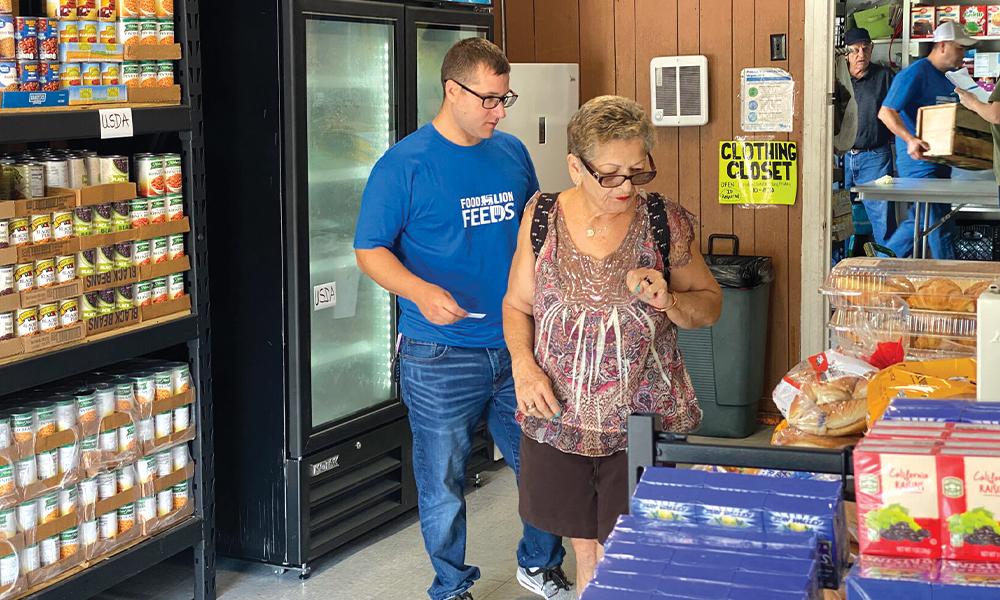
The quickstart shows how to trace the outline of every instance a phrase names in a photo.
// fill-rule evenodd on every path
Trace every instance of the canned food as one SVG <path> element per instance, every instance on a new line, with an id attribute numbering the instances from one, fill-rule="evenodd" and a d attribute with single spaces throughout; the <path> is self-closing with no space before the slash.
<path id="1" fill-rule="evenodd" d="M 83 86 L 97 86 L 101 85 L 101 63 L 95 62 L 86 62 L 81 64 L 81 78 Z"/>
<path id="2" fill-rule="evenodd" d="M 168 410 L 160 413 L 155 416 L 155 437 L 158 439 L 170 436 L 173 432 L 173 412 Z"/>
<path id="3" fill-rule="evenodd" d="M 14 276 L 14 265 L 2 265 L 0 268 L 0 296 L 4 296 L 14 294 L 16 287 Z"/>
<path id="4" fill-rule="evenodd" d="M 117 411 L 122 412 L 129 412 L 135 408 L 136 402 L 132 381 L 128 378 L 123 377 L 121 378 L 116 378 L 115 387 L 115 406 Z"/>
<path id="5" fill-rule="evenodd" d="M 94 231 L 93 218 L 94 220 L 93 209 L 89 206 L 79 207 L 74 210 L 73 216 L 74 234 L 78 237 L 84 237 L 93 235 Z"/>
<path id="6" fill-rule="evenodd" d="M 167 260 L 176 260 L 185 257 L 185 245 L 184 234 L 173 234 L 168 237 L 168 241 Z"/>
<path id="7" fill-rule="evenodd" d="M 129 203 L 130 207 L 130 216 L 131 228 L 136 229 L 149 225 L 149 200 L 145 198 L 136 198 Z"/>
<path id="8" fill-rule="evenodd" d="M 118 35 L 118 43 L 128 46 L 134 46 L 140 42 L 140 23 L 139 19 L 133 18 L 124 18 L 118 21 L 117 29 Z"/>
<path id="9" fill-rule="evenodd" d="M 144 281 L 133 284 L 133 299 L 135 306 L 140 307 L 147 306 L 152 304 L 152 281 Z"/>
<path id="10" fill-rule="evenodd" d="M 39 544 L 32 544 L 27 546 L 21 551 L 20 558 L 20 568 L 22 575 L 28 576 L 38 570 L 40 566 Z"/>
<path id="11" fill-rule="evenodd" d="M 81 424 L 86 424 L 96 422 L 98 418 L 96 396 L 92 390 L 87 390 L 79 393 L 75 396 L 78 414 L 78 419 Z"/>
<path id="12" fill-rule="evenodd" d="M 34 455 L 30 455 L 19 460 L 15 464 L 15 477 L 18 487 L 24 488 L 36 482 L 38 478 L 37 463 Z"/>
<path id="13" fill-rule="evenodd" d="M 158 67 L 156 61 L 140 61 L 140 87 L 157 87 Z"/>
<path id="14" fill-rule="evenodd" d="M 155 396 L 156 400 L 162 400 L 170 397 L 174 395 L 173 368 L 168 366 L 163 366 L 153 370 L 153 374 L 155 387 Z"/>
<path id="15" fill-rule="evenodd" d="M 119 493 L 127 491 L 131 489 L 135 486 L 135 481 L 136 477 L 134 468 L 131 466 L 126 466 L 118 470 L 117 474 L 118 484 L 118 491 Z"/>
<path id="16" fill-rule="evenodd" d="M 38 499 L 39 515 L 39 524 L 45 524 L 51 522 L 59 517 L 59 496 L 58 491 L 53 491 L 42 496 Z"/>
<path id="17" fill-rule="evenodd" d="M 167 222 L 167 196 L 160 196 L 158 197 L 149 197 L 149 220 L 150 224 L 159 224 Z"/>
<path id="18" fill-rule="evenodd" d="M 170 87 L 174 85 L 174 67 L 172 61 L 157 61 L 157 87 Z"/>
<path id="19" fill-rule="evenodd" d="M 95 272 L 98 274 L 108 273 L 114 270 L 114 251 L 113 246 L 97 248 L 96 251 L 96 259 Z"/>
<path id="20" fill-rule="evenodd" d="M 170 450 L 164 450 L 155 454 L 157 477 L 161 478 L 169 476 L 173 473 L 173 458 Z"/>
<path id="21" fill-rule="evenodd" d="M 105 44 L 115 44 L 117 41 L 117 22 L 106 22 L 102 21 L 98 23 L 98 38 L 100 43 Z"/>
<path id="22" fill-rule="evenodd" d="M 155 496 L 146 497 L 140 498 L 137 503 L 137 517 L 140 523 L 144 523 L 157 517 L 157 508 Z"/>
<path id="23" fill-rule="evenodd" d="M 151 261 L 154 263 L 159 263 L 169 261 L 169 249 L 170 251 L 169 239 L 166 235 L 161 237 L 153 238 L 150 240 L 150 249 Z"/>
<path id="24" fill-rule="evenodd" d="M 99 521 L 100 537 L 104 540 L 111 540 L 117 537 L 118 533 L 118 518 L 117 511 L 113 511 L 100 516 Z"/>
<path id="25" fill-rule="evenodd" d="M 30 216 L 31 228 L 31 242 L 35 244 L 49 243 L 52 239 L 52 219 L 51 214 L 39 214 Z"/>
<path id="26" fill-rule="evenodd" d="M 62 67 L 61 63 L 55 62 L 41 62 L 39 65 L 39 72 L 41 88 L 42 91 L 58 91 L 61 87 L 61 79 Z"/>
<path id="27" fill-rule="evenodd" d="M 96 151 L 85 151 L 78 157 L 82 164 L 82 168 L 85 175 L 86 184 L 92 186 L 102 183 L 100 179 L 100 158 Z M 73 158 L 71 158 L 71 173 L 72 171 Z"/>
<path id="28" fill-rule="evenodd" d="M 173 512 L 173 493 L 171 487 L 158 493 L 156 497 L 157 503 L 157 517 L 164 517 Z"/>
<path id="29" fill-rule="evenodd" d="M 15 310 L 15 324 L 17 337 L 27 337 L 35 334 L 38 330 L 38 307 L 28 307 Z"/>
<path id="30" fill-rule="evenodd" d="M 40 567 L 48 567 L 58 562 L 59 558 L 59 536 L 52 536 L 41 541 L 39 545 L 40 549 Z"/>
<path id="31" fill-rule="evenodd" d="M 116 21 L 118 16 L 117 1 L 115 0 L 99 0 L 98 7 L 98 18 L 103 21 Z"/>
<path id="32" fill-rule="evenodd" d="M 99 432 L 99 446 L 101 451 L 105 453 L 113 454 L 117 453 L 118 445 L 118 438 L 117 429 L 111 429 L 111 430 Z"/>
<path id="33" fill-rule="evenodd" d="M 38 60 L 38 49 L 37 30 L 38 18 L 29 16 L 16 16 L 14 26 L 14 36 L 16 47 L 15 55 L 18 60 Z"/>
<path id="34" fill-rule="evenodd" d="M 157 463 L 155 455 L 148 455 L 140 458 L 135 464 L 137 478 L 140 483 L 145 484 L 152 482 L 157 476 Z"/>
<path id="35" fill-rule="evenodd" d="M 37 35 L 38 41 L 38 55 L 40 60 L 47 61 L 57 61 L 59 52 L 58 21 L 45 18 L 39 18 L 38 23 Z"/>
<path id="36" fill-rule="evenodd" d="M 73 557 L 78 551 L 80 543 L 80 530 L 76 527 L 72 527 L 60 533 L 60 558 L 65 559 Z"/>
<path id="37" fill-rule="evenodd" d="M 98 520 L 90 520 L 82 523 L 80 527 L 80 542 L 82 546 L 90 546 L 97 542 L 98 538 Z"/>
<path id="38" fill-rule="evenodd" d="M 66 398 L 56 401 L 55 405 L 56 427 L 57 431 L 65 431 L 73 428 L 78 423 L 78 410 L 76 401 L 71 398 Z"/>
<path id="39" fill-rule="evenodd" d="M 122 65 L 121 83 L 129 88 L 141 87 L 141 72 L 140 63 L 137 61 L 127 61 Z M 137 43 L 138 39 L 137 36 L 132 43 Z"/>
<path id="40" fill-rule="evenodd" d="M 184 202 L 182 194 L 171 194 L 167 196 L 167 219 L 170 221 L 178 221 L 184 219 Z"/>
<path id="41" fill-rule="evenodd" d="M 100 177 L 101 183 L 127 183 L 129 180 L 129 171 L 128 158 L 124 156 L 116 155 L 100 158 Z"/>
<path id="42" fill-rule="evenodd" d="M 56 414 L 54 404 L 47 403 L 34 409 L 34 420 L 37 438 L 47 437 L 56 433 Z"/>
<path id="43" fill-rule="evenodd" d="M 130 267 L 133 263 L 132 250 L 132 242 L 123 242 L 115 244 L 114 263 L 114 269 L 121 269 Z"/>
<path id="44" fill-rule="evenodd" d="M 174 394 L 177 395 L 187 392 L 190 388 L 191 381 L 190 368 L 186 363 L 179 363 L 173 366 L 172 370 L 174 390 Z"/>
<path id="45" fill-rule="evenodd" d="M 156 11 L 155 0 L 138 0 L 139 9 L 138 7 L 139 16 L 146 18 L 154 18 L 157 16 Z"/>
<path id="46" fill-rule="evenodd" d="M 189 462 L 189 453 L 186 443 L 173 448 L 171 452 L 173 460 L 173 467 L 174 471 L 179 471 L 186 468 Z"/>
<path id="47" fill-rule="evenodd" d="M 100 488 L 97 477 L 92 477 L 81 481 L 79 485 L 79 491 L 80 503 L 84 506 L 88 506 L 96 503 L 99 499 L 99 488 Z"/>
<path id="48" fill-rule="evenodd" d="M 41 259 L 34 262 L 35 288 L 44 288 L 53 286 L 56 282 L 55 263 L 55 259 Z"/>
<path id="49" fill-rule="evenodd" d="M 44 481 L 51 479 L 58 476 L 58 449 L 53 449 L 40 452 L 36 455 L 37 463 L 37 476 L 39 480 Z"/>
<path id="50" fill-rule="evenodd" d="M 92 209 L 92 230 L 94 234 L 105 234 L 114 232 L 113 223 L 113 205 L 109 203 L 97 205 Z"/>
<path id="51" fill-rule="evenodd" d="M 56 281 L 59 283 L 64 283 L 72 281 L 76 278 L 76 258 L 71 255 L 67 256 L 57 256 L 55 259 Z"/>
<path id="52" fill-rule="evenodd" d="M 78 32 L 78 38 L 81 43 L 87 43 L 96 44 L 99 40 L 100 23 L 95 20 L 81 20 L 79 21 Z"/>
<path id="53" fill-rule="evenodd" d="M 158 44 L 158 21 L 154 18 L 144 18 L 146 17 L 140 19 L 139 28 L 139 43 L 142 45 L 154 45 Z"/>
<path id="54" fill-rule="evenodd" d="M 131 208 L 130 201 L 113 202 L 112 227 L 114 231 L 128 231 L 131 227 Z"/>
<path id="55" fill-rule="evenodd" d="M 190 418 L 191 416 L 191 405 L 184 405 L 173 410 L 173 426 L 175 434 L 187 431 L 191 424 Z"/>
<path id="56" fill-rule="evenodd" d="M 117 402 L 116 396 L 117 394 L 117 387 L 107 383 L 102 383 L 95 386 L 95 393 L 99 417 L 102 419 L 115 413 Z"/>
<path id="57" fill-rule="evenodd" d="M 139 421 L 138 428 L 138 432 L 139 440 L 144 443 L 154 442 L 155 438 L 155 422 L 154 418 L 147 418 Z"/>
<path id="58" fill-rule="evenodd" d="M 168 276 L 168 299 L 173 300 L 184 297 L 185 293 L 185 273 L 176 273 Z"/>
<path id="59" fill-rule="evenodd" d="M 156 398 L 156 391 L 155 374 L 148 372 L 141 372 L 131 377 L 133 385 L 135 401 L 140 405 L 152 403 Z"/>
<path id="60" fill-rule="evenodd" d="M 2 312 L 0 315 L 0 341 L 12 339 L 16 337 L 15 332 L 15 317 L 13 312 Z"/>
<path id="61" fill-rule="evenodd" d="M 43 164 L 39 162 L 27 162 L 29 198 L 40 198 L 45 196 L 46 185 L 45 172 L 45 168 Z"/>
<path id="62" fill-rule="evenodd" d="M 111 62 L 101 62 L 101 85 L 120 85 L 121 67 L 119 63 Z M 107 25 L 112 28 L 113 32 L 114 25 L 112 24 Z M 113 42 L 103 42 L 106 43 L 115 43 Z"/>
<path id="63" fill-rule="evenodd" d="M 172 487 L 173 497 L 173 510 L 179 510 L 186 506 L 188 502 L 189 488 L 189 481 L 184 481 Z"/>
<path id="64" fill-rule="evenodd" d="M 134 503 L 130 503 L 123 506 L 118 509 L 118 530 L 120 534 L 122 534 L 130 530 L 135 525 L 135 513 L 136 507 Z"/>
<path id="65" fill-rule="evenodd" d="M 12 427 L 14 440 L 18 442 L 26 442 L 33 441 L 36 429 L 34 410 L 29 408 L 20 408 L 11 413 Z"/>
<path id="66" fill-rule="evenodd" d="M 98 500 L 105 500 L 114 496 L 117 492 L 117 475 L 113 472 L 102 472 L 97 475 L 97 480 Z"/>
<path id="67" fill-rule="evenodd" d="M 17 76 L 18 80 L 17 84 L 20 91 L 41 91 L 41 86 L 40 65 L 35 61 L 19 61 L 17 64 Z"/>
<path id="68" fill-rule="evenodd" d="M 97 8 L 97 0 L 77 0 L 77 17 L 82 20 L 94 19 L 94 20 L 98 19 Z"/>
<path id="69" fill-rule="evenodd" d="M 19 532 L 24 532 L 32 530 L 38 526 L 38 503 L 35 499 L 19 504 L 17 508 L 17 522 Z"/>
<path id="70" fill-rule="evenodd" d="M 77 505 L 78 493 L 76 484 L 65 488 L 59 491 L 60 505 L 60 512 L 61 516 L 65 516 L 76 513 Z"/>
<path id="71" fill-rule="evenodd" d="M 63 188 L 69 187 L 69 180 L 68 163 L 65 159 L 59 158 L 51 158 L 42 161 L 45 171 L 45 177 L 47 189 L 58 187 Z"/>
<path id="72" fill-rule="evenodd" d="M 136 426 L 132 422 L 118 429 L 119 441 L 119 453 L 124 453 L 134 451 L 136 448 Z"/>
<path id="73" fill-rule="evenodd" d="M 166 277 L 152 279 L 152 304 L 156 304 L 166 302 L 169 298 L 169 291 Z"/>
<path id="74" fill-rule="evenodd" d="M 79 299 L 74 297 L 61 300 L 59 304 L 60 327 L 69 327 L 79 322 L 80 318 Z"/>
<path id="75" fill-rule="evenodd" d="M 96 260 L 96 249 L 90 248 L 92 249 L 82 250 L 76 254 L 76 272 L 79 277 L 84 277 L 96 274 L 96 268 L 95 264 Z"/>
<path id="76" fill-rule="evenodd" d="M 59 328 L 59 303 L 41 304 L 38 309 L 38 331 L 41 333 L 47 333 L 55 330 Z"/>
<path id="77" fill-rule="evenodd" d="M 135 167 L 137 172 L 138 192 L 141 197 L 151 197 L 160 196 L 165 193 L 165 161 L 163 155 L 157 155 L 145 153 L 135 155 Z"/>
<path id="78" fill-rule="evenodd" d="M 15 492 L 14 471 L 13 466 L 8 462 L 2 462 L 0 465 L 0 496 L 5 496 Z M 7 511 L 0 511 L 0 524 L 2 524 L 3 518 L 3 513 Z"/>
<path id="79" fill-rule="evenodd" d="M 174 22 L 171 20 L 159 20 L 157 38 L 158 44 L 163 45 L 171 45 L 175 43 L 175 31 Z"/>
<path id="80" fill-rule="evenodd" d="M 13 435 L 11 418 L 6 415 L 0 415 L 0 449 L 10 447 L 13 440 Z"/>
<path id="81" fill-rule="evenodd" d="M 156 11 L 156 17 L 160 19 L 171 18 L 174 16 L 174 0 L 155 0 Z"/>
<path id="82" fill-rule="evenodd" d="M 0 535 L 1 535 L 8 539 L 17 534 L 18 527 L 17 512 L 15 508 L 5 508 L 0 510 Z"/>
<path id="83" fill-rule="evenodd" d="M 7 91 L 18 91 L 20 88 L 17 69 L 17 63 L 13 61 L 4 59 L 0 59 L 0 90 Z M 4 37 L 7 25 L 4 20 L 5 16 L 0 14 L 0 47 L 3 47 L 7 40 Z M 7 175 L 0 173 L 0 177 L 4 178 L 0 183 L 0 191 L 9 190 L 9 184 L 6 179 Z M 13 45 L 13 39 L 9 37 L 9 43 Z M 9 191 L 2 196 L 9 196 Z M 13 29 L 12 24 L 9 29 Z"/>
<path id="84" fill-rule="evenodd" d="M 74 215 L 73 211 L 57 211 L 52 214 L 52 237 L 56 240 L 61 240 L 73 237 L 74 233 Z"/>
<path id="85" fill-rule="evenodd" d="M 9 243 L 9 221 L 0 219 L 0 248 L 8 248 L 10 244 Z M 5 196 L 0 195 L 0 199 Z"/>
<path id="86" fill-rule="evenodd" d="M 18 247 L 27 245 L 31 243 L 31 237 L 30 218 L 26 217 L 14 217 L 9 220 L 8 224 L 9 244 L 14 247 Z"/>
<path id="87" fill-rule="evenodd" d="M 138 18 L 141 14 L 139 8 L 140 0 L 119 0 L 118 5 L 118 10 L 119 18 Z"/>
<path id="88" fill-rule="evenodd" d="M 29 291 L 33 289 L 35 284 L 34 263 L 21 263 L 14 266 L 13 273 L 16 291 Z"/>
<path id="89" fill-rule="evenodd" d="M 59 474 L 66 474 L 71 472 L 76 468 L 78 463 L 77 458 L 77 447 L 74 443 L 60 447 L 58 451 L 59 469 Z"/>
<path id="90" fill-rule="evenodd" d="M 9 195 L 11 199 L 29 199 L 31 190 L 30 181 L 30 170 L 27 164 L 23 163 L 8 163 L 5 167 L 6 177 L 10 191 Z M 21 74 L 18 70 L 18 79 Z"/>
<path id="91" fill-rule="evenodd" d="M 65 43 L 75 43 L 79 42 L 79 24 L 77 20 L 60 20 L 58 23 L 58 31 L 60 42 Z"/>

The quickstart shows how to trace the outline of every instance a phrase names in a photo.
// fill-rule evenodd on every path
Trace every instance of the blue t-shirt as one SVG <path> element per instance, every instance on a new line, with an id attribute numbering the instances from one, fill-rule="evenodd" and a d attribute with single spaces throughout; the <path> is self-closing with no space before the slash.
<path id="1" fill-rule="evenodd" d="M 494 348 L 504 347 L 501 307 L 506 290 L 521 217 L 527 200 L 540 188 L 527 148 L 513 135 L 497 131 L 492 137 L 470 147 L 456 145 L 445 138 L 429 123 L 391 147 L 375 165 L 364 191 L 354 242 L 355 249 L 387 248 L 415 275 L 448 291 L 462 308 L 471 313 L 485 313 L 485 319 L 467 318 L 443 327 L 427 322 L 414 302 L 401 298 L 400 332 L 413 339 L 461 347 Z"/>
<path id="2" fill-rule="evenodd" d="M 915 136 L 917 115 L 920 107 L 943 103 L 958 102 L 954 84 L 926 58 L 921 58 L 896 75 L 882 105 L 898 112 L 908 131 Z M 926 161 L 918 161 L 911 158 L 907 151 L 907 143 L 900 137 L 896 137 L 896 167 L 900 177 L 919 178 L 935 177 L 946 178 L 950 176 L 950 167 Z"/>

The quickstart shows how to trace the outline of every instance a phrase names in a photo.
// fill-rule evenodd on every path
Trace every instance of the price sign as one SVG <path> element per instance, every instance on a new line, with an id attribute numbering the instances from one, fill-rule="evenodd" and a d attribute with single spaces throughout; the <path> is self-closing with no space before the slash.
<path id="1" fill-rule="evenodd" d="M 117 108 L 113 109 L 100 109 L 99 114 L 101 139 L 133 137 L 134 133 L 133 118 L 131 108 Z"/>

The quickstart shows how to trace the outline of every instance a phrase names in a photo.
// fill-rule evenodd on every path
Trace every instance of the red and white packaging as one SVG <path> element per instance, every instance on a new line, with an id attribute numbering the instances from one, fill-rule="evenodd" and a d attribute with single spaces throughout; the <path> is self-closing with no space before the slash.
<path id="1" fill-rule="evenodd" d="M 955 4 L 953 5 L 942 5 L 936 7 L 935 16 L 935 26 L 937 26 L 944 22 L 949 21 L 955 22 L 957 24 L 961 25 L 961 9 L 960 5 Z"/>
<path id="2" fill-rule="evenodd" d="M 975 450 L 966 448 L 946 448 L 942 449 L 938 458 L 940 485 L 942 556 L 947 559 L 984 562 L 1000 562 L 1000 524 L 997 520 L 1000 515 L 1000 448 Z"/>
<path id="3" fill-rule="evenodd" d="M 940 450 L 938 445 L 926 447 L 895 445 L 888 443 L 868 443 L 865 439 L 855 448 L 854 457 L 859 543 L 862 554 L 925 558 L 939 558 L 941 553 L 937 455 Z"/>
<path id="4" fill-rule="evenodd" d="M 987 8 L 987 36 L 1000 36 L 1000 5 L 989 5 Z"/>
<path id="5" fill-rule="evenodd" d="M 967 5 L 961 7 L 961 15 L 962 17 L 961 24 L 966 34 L 970 36 L 983 36 L 987 35 L 987 5 Z"/>
<path id="6" fill-rule="evenodd" d="M 932 38 L 935 25 L 935 6 L 911 6 L 911 38 Z"/>

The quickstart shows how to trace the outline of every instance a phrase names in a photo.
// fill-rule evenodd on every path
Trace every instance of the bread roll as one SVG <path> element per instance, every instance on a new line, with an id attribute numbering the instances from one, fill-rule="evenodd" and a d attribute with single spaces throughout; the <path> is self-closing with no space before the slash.
<path id="1" fill-rule="evenodd" d="M 835 284 L 836 289 L 850 292 L 855 291 L 860 293 L 847 296 L 848 303 L 862 306 L 879 305 L 885 304 L 889 299 L 881 296 L 888 295 L 905 299 L 915 292 L 914 286 L 908 278 L 901 276 L 895 276 L 884 278 L 874 278 L 870 276 L 841 276 L 836 279 Z"/>
<path id="2" fill-rule="evenodd" d="M 867 399 L 849 397 L 844 400 L 819 404 L 809 396 L 803 393 L 797 396 L 789 408 L 788 419 L 789 424 L 807 433 L 818 435 L 828 435 L 828 431 L 842 430 L 855 426 L 860 422 L 863 427 L 867 413 Z"/>
<path id="3" fill-rule="evenodd" d="M 772 439 L 772 445 L 785 446 L 827 448 L 835 449 L 855 444 L 860 440 L 861 436 L 857 435 L 852 435 L 835 437 L 827 436 L 818 436 L 804 432 L 794 427 L 789 426 L 775 433 Z"/>
<path id="4" fill-rule="evenodd" d="M 936 350 L 941 349 L 943 341 L 942 338 L 927 336 L 912 336 L 911 339 L 910 346 L 912 349 L 927 350 Z"/>
<path id="5" fill-rule="evenodd" d="M 929 279 L 918 287 L 915 294 L 909 297 L 909 306 L 914 309 L 922 309 L 940 311 L 954 311 L 961 307 L 964 301 L 962 288 L 952 280 L 938 277 Z"/>
<path id="6" fill-rule="evenodd" d="M 955 309 L 958 312 L 976 313 L 977 309 L 977 303 L 978 297 L 992 285 L 992 281 L 978 281 L 965 288 L 964 293 L 964 297 Z"/>
<path id="7" fill-rule="evenodd" d="M 852 393 L 855 383 L 854 381 L 848 381 L 834 380 L 834 381 L 819 383 L 808 383 L 802 386 L 802 393 L 819 405 L 848 400 L 852 397 Z"/>

